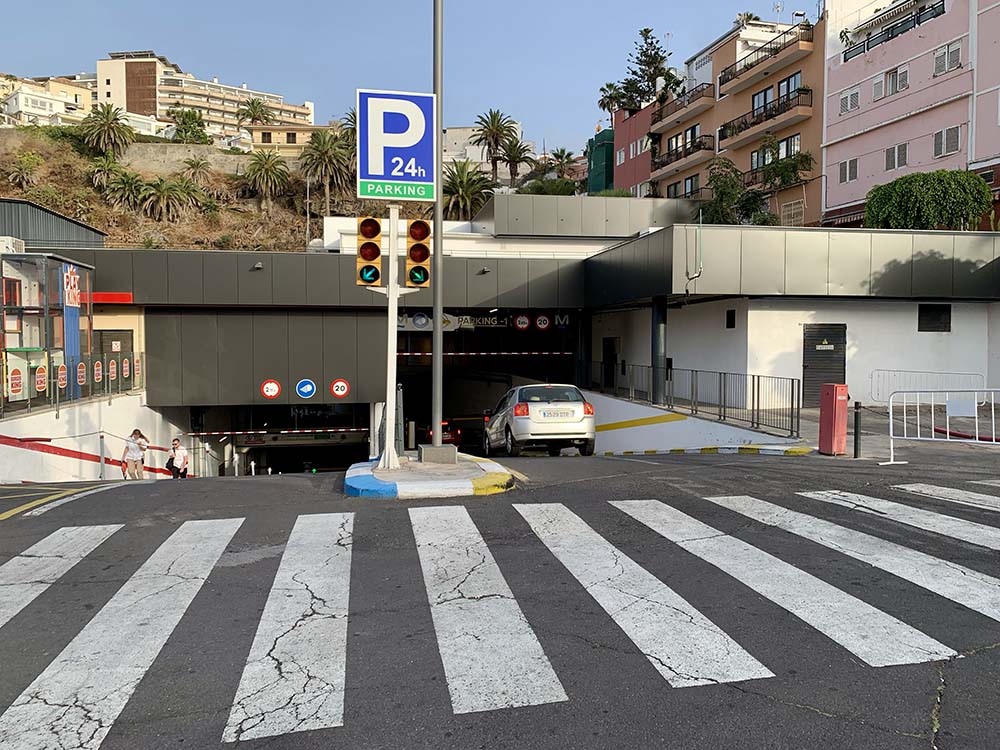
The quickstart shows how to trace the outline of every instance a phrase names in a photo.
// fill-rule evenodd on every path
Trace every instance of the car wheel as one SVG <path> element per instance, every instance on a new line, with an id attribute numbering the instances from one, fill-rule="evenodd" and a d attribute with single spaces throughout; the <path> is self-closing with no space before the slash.
<path id="1" fill-rule="evenodd" d="M 551 457 L 556 457 L 561 455 L 562 450 L 561 446 L 548 446 L 548 455 Z"/>
<path id="2" fill-rule="evenodd" d="M 484 428 L 483 435 L 483 442 L 482 447 L 483 453 L 485 457 L 489 457 L 491 453 L 491 447 L 488 433 Z"/>
<path id="3" fill-rule="evenodd" d="M 509 457 L 517 457 L 521 455 L 521 447 L 514 438 L 510 429 L 508 427 L 505 437 L 505 441 L 506 455 Z"/>
<path id="4" fill-rule="evenodd" d="M 595 449 L 595 440 L 589 440 L 583 445 L 579 449 L 582 456 L 593 456 Z"/>

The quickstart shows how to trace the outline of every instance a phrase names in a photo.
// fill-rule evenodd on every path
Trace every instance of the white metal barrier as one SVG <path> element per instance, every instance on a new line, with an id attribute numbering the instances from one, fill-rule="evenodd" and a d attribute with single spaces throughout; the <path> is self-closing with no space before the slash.
<path id="1" fill-rule="evenodd" d="M 888 399 L 888 411 L 890 446 L 890 460 L 881 465 L 903 464 L 908 462 L 895 460 L 895 440 L 951 442 L 994 445 L 998 444 L 997 425 L 997 399 L 1000 389 L 952 389 L 948 390 L 908 390 L 891 393 Z"/>
<path id="2" fill-rule="evenodd" d="M 870 397 L 873 403 L 887 403 L 891 394 L 903 391 L 937 391 L 975 389 L 985 389 L 985 376 L 980 373 L 928 371 L 874 369 L 870 375 Z"/>

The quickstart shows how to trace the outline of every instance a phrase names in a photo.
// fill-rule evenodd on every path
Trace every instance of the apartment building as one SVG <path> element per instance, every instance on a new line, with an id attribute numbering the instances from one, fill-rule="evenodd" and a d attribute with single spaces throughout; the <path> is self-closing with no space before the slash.
<path id="1" fill-rule="evenodd" d="M 444 165 L 460 161 L 468 160 L 478 167 L 482 172 L 492 173 L 492 165 L 488 159 L 485 147 L 475 143 L 477 127 L 473 126 L 454 126 L 444 128 L 441 135 L 442 141 L 442 161 Z M 510 181 L 509 176 L 509 170 L 501 162 L 498 171 L 498 182 L 502 185 L 508 185 Z M 522 126 L 520 122 L 513 121 L 514 135 L 519 140 L 523 138 Z M 527 168 L 523 165 L 518 173 L 523 176 Z M 531 148 L 534 155 L 534 143 L 527 142 Z"/>
<path id="2" fill-rule="evenodd" d="M 649 137 L 652 113 L 659 108 L 658 104 L 652 103 L 638 110 L 619 110 L 614 113 L 613 121 L 614 131 L 614 187 L 628 190 L 636 197 L 644 197 L 650 194 L 652 187 L 650 182 L 651 170 L 651 146 Z"/>
<path id="3" fill-rule="evenodd" d="M 817 225 L 822 217 L 821 161 L 825 21 L 821 18 L 814 25 L 800 13 L 801 21 L 795 25 L 757 21 L 734 27 L 685 62 L 683 93 L 656 107 L 651 114 L 650 132 L 659 140 L 650 178 L 660 196 L 671 198 L 706 198 L 707 165 L 716 154 L 730 159 L 742 171 L 745 185 L 764 188 L 763 169 L 776 156 L 764 146 L 768 137 L 775 138 L 779 160 L 805 151 L 813 156 L 815 167 L 794 184 L 768 193 L 769 206 L 784 226 Z"/>
<path id="4" fill-rule="evenodd" d="M 12 76 L 5 76 L 0 87 L 0 112 L 8 123 L 28 125 L 46 125 L 79 124 L 91 110 L 91 97 L 88 89 L 65 79 L 56 78 L 34 79 L 22 79 Z"/>
<path id="5" fill-rule="evenodd" d="M 824 224 L 859 227 L 863 219 L 866 195 L 871 188 L 908 173 L 944 169 L 971 169 L 982 175 L 995 194 L 1000 191 L 1000 4 L 993 0 L 898 0 L 887 7 L 876 0 L 843 0 L 831 7 L 826 64 L 827 85 L 823 160 L 825 173 Z M 851 35 L 847 44 L 840 40 L 840 29 Z"/>
<path id="6" fill-rule="evenodd" d="M 217 78 L 205 80 L 186 72 L 166 58 L 151 51 L 111 52 L 107 59 L 98 60 L 96 78 L 97 102 L 110 103 L 126 111 L 161 119 L 169 119 L 169 109 L 176 107 L 200 111 L 208 133 L 218 141 L 240 134 L 237 110 L 250 98 L 262 98 L 274 114 L 274 125 L 313 125 L 314 105 L 309 100 L 300 105 L 287 103 L 281 95 L 248 88 L 246 84 L 235 86 L 220 83 Z"/>
<path id="7" fill-rule="evenodd" d="M 332 124 L 327 126 L 315 125 L 254 125 L 245 127 L 251 134 L 251 151 L 268 150 L 277 151 L 280 155 L 290 158 L 297 158 L 315 131 L 337 126 Z"/>

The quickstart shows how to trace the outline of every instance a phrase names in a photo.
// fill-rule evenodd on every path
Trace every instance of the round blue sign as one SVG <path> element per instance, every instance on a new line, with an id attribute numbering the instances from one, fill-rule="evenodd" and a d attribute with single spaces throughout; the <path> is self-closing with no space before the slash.
<path id="1" fill-rule="evenodd" d="M 310 398 L 316 394 L 316 386 L 315 382 L 307 378 L 299 380 L 296 384 L 295 389 L 296 394 L 301 398 L 306 399 Z"/>

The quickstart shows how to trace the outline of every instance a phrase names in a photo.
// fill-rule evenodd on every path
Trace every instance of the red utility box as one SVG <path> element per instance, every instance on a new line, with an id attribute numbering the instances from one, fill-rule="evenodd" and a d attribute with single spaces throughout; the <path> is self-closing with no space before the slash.
<path id="1" fill-rule="evenodd" d="M 847 384 L 822 384 L 821 389 L 820 422 L 819 435 L 819 453 L 826 455 L 844 455 L 846 451 L 846 438 L 849 394 Z"/>

